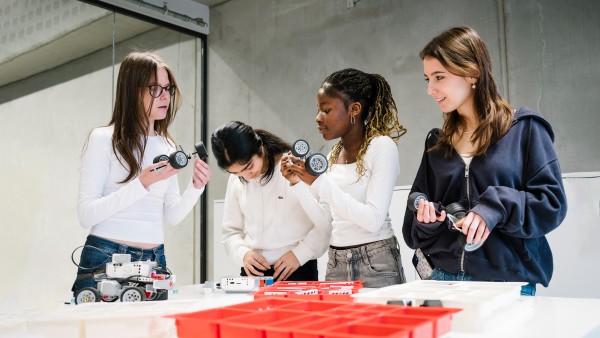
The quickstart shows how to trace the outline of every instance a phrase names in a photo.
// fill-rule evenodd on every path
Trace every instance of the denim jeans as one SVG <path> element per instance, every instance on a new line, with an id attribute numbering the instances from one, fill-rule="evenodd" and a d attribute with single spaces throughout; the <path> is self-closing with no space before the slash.
<path id="1" fill-rule="evenodd" d="M 428 279 L 432 280 L 455 281 L 472 281 L 475 279 L 470 275 L 466 274 L 463 272 L 459 272 L 455 274 L 450 273 L 438 268 L 435 268 L 430 278 Z M 530 296 L 535 296 L 536 291 L 536 287 L 535 283 L 531 283 L 522 286 L 521 291 L 521 295 Z M 507 281 L 493 280 L 489 281 L 496 282 L 505 282 Z"/>
<path id="2" fill-rule="evenodd" d="M 363 287 L 372 288 L 377 288 L 397 284 L 405 283 L 406 281 L 400 257 L 400 252 L 397 240 L 395 236 L 391 238 L 370 243 L 356 247 L 344 249 L 338 249 L 330 247 L 328 253 L 328 261 L 326 275 L 326 280 L 363 280 Z"/>
<path id="3" fill-rule="evenodd" d="M 161 268 L 166 268 L 166 258 L 164 252 L 164 244 L 151 249 L 145 249 L 132 247 L 118 243 L 92 235 L 88 235 L 80 257 L 79 265 L 76 279 L 72 287 L 74 293 L 80 289 L 86 287 L 97 287 L 97 283 L 93 278 L 94 274 L 105 272 L 106 263 L 111 262 L 113 253 L 126 254 L 131 254 L 131 261 L 145 261 L 147 260 L 156 261 Z"/>

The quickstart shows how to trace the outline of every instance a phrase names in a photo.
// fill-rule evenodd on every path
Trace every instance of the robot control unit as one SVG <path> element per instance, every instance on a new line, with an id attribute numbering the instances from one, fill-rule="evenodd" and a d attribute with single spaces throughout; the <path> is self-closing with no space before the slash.
<path id="1" fill-rule="evenodd" d="M 131 254 L 112 254 L 112 261 L 106 264 L 105 272 L 94 274 L 94 279 L 97 283 L 97 287 L 88 287 L 78 290 L 75 295 L 75 304 L 99 302 L 102 301 L 109 302 L 113 302 L 119 299 L 123 302 L 136 302 L 160 299 L 161 295 L 173 289 L 175 278 L 176 277 L 158 266 L 157 262 L 153 261 L 141 261 L 131 262 Z"/>

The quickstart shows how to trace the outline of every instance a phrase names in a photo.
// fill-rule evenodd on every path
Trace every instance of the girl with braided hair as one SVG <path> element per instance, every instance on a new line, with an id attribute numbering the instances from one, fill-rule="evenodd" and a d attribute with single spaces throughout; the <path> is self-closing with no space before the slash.
<path id="1" fill-rule="evenodd" d="M 325 140 L 340 139 L 329 154 L 329 168 L 326 175 L 312 176 L 305 170 L 303 161 L 288 154 L 282 160 L 282 173 L 293 185 L 300 181 L 310 186 L 310 190 L 317 199 L 329 207 L 333 218 L 326 276 L 326 280 L 362 280 L 364 287 L 376 288 L 406 282 L 400 257 L 399 245 L 392 228 L 389 212 L 393 190 L 399 171 L 399 160 L 396 142 L 407 130 L 399 123 L 397 109 L 388 83 L 382 76 L 353 69 L 345 69 L 333 73 L 325 79 L 317 93 L 317 112 L 316 121 L 319 131 Z"/>

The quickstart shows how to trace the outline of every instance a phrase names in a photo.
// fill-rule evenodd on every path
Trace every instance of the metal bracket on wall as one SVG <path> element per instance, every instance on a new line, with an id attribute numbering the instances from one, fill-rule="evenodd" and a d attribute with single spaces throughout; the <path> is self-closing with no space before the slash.
<path id="1" fill-rule="evenodd" d="M 209 31 L 209 9 L 206 5 L 190 0 L 81 0 L 103 7 L 107 5 L 111 8 L 119 9 L 125 14 L 130 13 L 134 13 L 139 16 L 147 18 L 151 21 L 156 21 L 177 27 L 197 33 L 208 35 Z"/>
<path id="2" fill-rule="evenodd" d="M 356 3 L 360 1 L 361 0 L 348 0 L 346 1 L 347 9 L 350 9 L 356 7 Z"/>

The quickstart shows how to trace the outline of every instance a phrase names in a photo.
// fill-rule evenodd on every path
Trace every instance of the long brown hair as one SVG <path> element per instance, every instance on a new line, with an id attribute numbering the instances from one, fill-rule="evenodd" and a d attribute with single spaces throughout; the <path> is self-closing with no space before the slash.
<path id="1" fill-rule="evenodd" d="M 379 74 L 368 74 L 355 69 L 345 69 L 333 73 L 324 80 L 321 87 L 327 96 L 342 99 L 346 110 L 352 102 L 360 102 L 362 108 L 361 121 L 365 126 L 365 137 L 359 149 L 356 160 L 359 178 L 365 174 L 364 159 L 369 143 L 377 136 L 389 136 L 396 142 L 402 135 L 406 133 L 406 129 L 399 123 L 397 109 L 388 82 Z M 329 158 L 330 166 L 336 162 L 343 146 L 341 140 L 334 145 Z"/>
<path id="2" fill-rule="evenodd" d="M 147 133 L 149 125 L 149 115 L 154 97 L 146 112 L 143 105 L 143 97 L 152 81 L 156 81 L 158 68 L 162 67 L 167 71 L 171 87 L 175 86 L 175 92 L 171 98 L 167 114 L 165 119 L 154 121 L 153 127 L 157 134 L 171 140 L 168 129 L 181 105 L 181 96 L 174 76 L 168 65 L 157 55 L 151 52 L 132 52 L 125 57 L 121 64 L 117 80 L 115 103 L 113 113 L 109 125 L 114 125 L 114 132 L 112 138 L 112 148 L 122 166 L 129 170 L 129 174 L 121 183 L 127 182 L 136 177 L 142 171 L 142 162 L 147 142 Z"/>
<path id="3" fill-rule="evenodd" d="M 492 69 L 488 50 L 476 31 L 469 27 L 456 27 L 445 31 L 430 41 L 420 52 L 421 60 L 430 57 L 437 59 L 451 74 L 463 77 L 472 77 L 477 79 L 474 97 L 475 111 L 479 120 L 479 124 L 470 141 L 477 142 L 474 155 L 484 155 L 488 148 L 497 142 L 501 137 L 507 133 L 511 126 L 513 118 L 513 108 L 499 94 L 492 75 Z M 454 134 L 458 133 L 461 122 L 461 118 L 456 110 L 447 115 L 438 142 L 430 150 L 446 148 L 446 156 L 450 155 L 452 151 L 452 139 Z"/>

